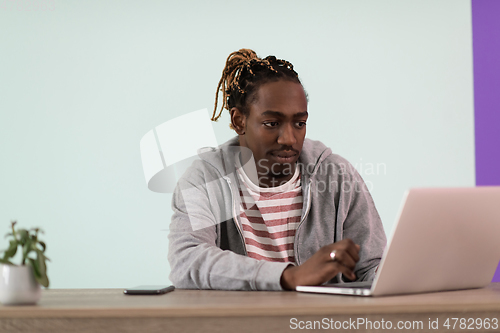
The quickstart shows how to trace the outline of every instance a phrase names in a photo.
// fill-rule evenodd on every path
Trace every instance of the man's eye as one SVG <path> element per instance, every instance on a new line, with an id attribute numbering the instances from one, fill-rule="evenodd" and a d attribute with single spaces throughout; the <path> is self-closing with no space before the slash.
<path id="1" fill-rule="evenodd" d="M 306 126 L 306 122 L 298 122 L 297 125 L 297 127 L 301 128 Z"/>
<path id="2" fill-rule="evenodd" d="M 267 127 L 274 127 L 278 126 L 278 122 L 267 122 L 263 124 Z"/>

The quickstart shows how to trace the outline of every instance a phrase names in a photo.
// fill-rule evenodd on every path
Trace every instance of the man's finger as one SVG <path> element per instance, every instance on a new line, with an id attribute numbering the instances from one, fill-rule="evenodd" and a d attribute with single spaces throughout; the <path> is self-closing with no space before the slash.
<path id="1" fill-rule="evenodd" d="M 354 261 L 357 262 L 359 261 L 359 249 L 360 249 L 359 245 L 355 244 L 354 246 L 350 247 L 347 248 L 347 251 Z"/>
<path id="2" fill-rule="evenodd" d="M 331 244 L 336 246 L 336 248 L 341 248 L 348 252 L 351 256 L 355 262 L 359 261 L 359 255 L 358 255 L 360 248 L 360 246 L 350 239 L 348 238 L 333 244 Z"/>
<path id="3" fill-rule="evenodd" d="M 331 260 L 333 264 L 337 264 L 340 266 L 344 266 L 350 268 L 350 269 L 354 269 L 356 262 L 351 256 L 350 254 L 343 250 L 336 250 L 335 255 L 335 260 Z"/>
<path id="4" fill-rule="evenodd" d="M 356 278 L 356 277 L 353 270 L 345 266 L 341 265 L 339 267 L 339 272 L 346 276 L 347 277 L 351 280 L 355 280 Z"/>

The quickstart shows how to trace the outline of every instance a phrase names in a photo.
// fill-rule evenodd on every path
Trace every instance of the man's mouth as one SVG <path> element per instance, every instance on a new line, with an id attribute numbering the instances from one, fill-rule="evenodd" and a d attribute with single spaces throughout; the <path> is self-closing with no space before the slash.
<path id="1" fill-rule="evenodd" d="M 272 154 L 279 162 L 283 163 L 287 163 L 293 161 L 297 154 L 296 152 L 291 151 L 289 152 L 273 152 Z"/>

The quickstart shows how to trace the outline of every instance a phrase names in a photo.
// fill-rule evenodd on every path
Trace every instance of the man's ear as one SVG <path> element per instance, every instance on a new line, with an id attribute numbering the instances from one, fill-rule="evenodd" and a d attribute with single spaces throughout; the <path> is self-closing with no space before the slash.
<path id="1" fill-rule="evenodd" d="M 245 133 L 245 127 L 246 117 L 238 108 L 234 107 L 230 109 L 231 119 L 231 123 L 232 127 L 236 132 L 239 135 L 244 135 Z"/>

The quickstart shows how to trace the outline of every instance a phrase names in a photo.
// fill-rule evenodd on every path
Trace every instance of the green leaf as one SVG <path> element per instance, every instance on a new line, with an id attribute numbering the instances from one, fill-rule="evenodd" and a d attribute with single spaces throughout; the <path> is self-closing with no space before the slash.
<path id="1" fill-rule="evenodd" d="M 42 246 L 42 252 L 45 252 L 46 248 L 46 244 L 42 241 L 37 242 Z"/>
<path id="2" fill-rule="evenodd" d="M 17 252 L 18 245 L 17 241 L 11 239 L 9 247 L 6 251 L 5 249 L 4 258 L 5 259 L 12 258 Z"/>
<path id="3" fill-rule="evenodd" d="M 46 268 L 45 257 L 43 253 L 39 250 L 37 250 L 37 261 L 40 272 L 43 276 L 46 272 Z"/>
<path id="4" fill-rule="evenodd" d="M 11 221 L 11 225 L 12 233 L 14 237 L 15 240 L 17 240 L 17 235 L 15 229 L 15 224 L 18 222 L 16 221 Z"/>
<path id="5" fill-rule="evenodd" d="M 29 238 L 29 234 L 27 230 L 25 229 L 19 229 L 17 233 L 18 233 L 19 237 L 19 244 L 20 242 L 23 246 Z"/>
<path id="6" fill-rule="evenodd" d="M 34 275 L 36 280 L 43 286 L 47 288 L 49 285 L 49 281 L 46 272 L 41 272 L 40 266 L 39 265 L 39 261 L 31 258 L 28 259 L 33 269 Z"/>
<path id="7" fill-rule="evenodd" d="M 0 258 L 0 263 L 4 264 L 13 265 L 15 264 L 9 261 L 10 260 Z"/>
<path id="8" fill-rule="evenodd" d="M 24 265 L 26 261 L 26 259 L 30 251 L 32 251 L 32 243 L 31 239 L 28 238 L 23 246 L 23 250 L 22 265 Z"/>
<path id="9" fill-rule="evenodd" d="M 38 279 L 38 281 L 42 286 L 47 287 L 48 287 L 49 283 L 46 270 L 47 270 L 45 261 L 45 257 L 43 253 L 39 249 L 37 252 L 37 262 L 39 270 L 41 275 L 40 279 Z"/>
<path id="10" fill-rule="evenodd" d="M 41 274 L 39 268 L 38 263 L 35 259 L 29 258 L 28 259 L 30 264 L 33 268 L 33 271 L 36 278 L 39 277 L 41 277 Z"/>
<path id="11" fill-rule="evenodd" d="M 48 288 L 49 284 L 49 280 L 46 274 L 38 278 L 35 275 L 36 280 L 43 286 L 46 288 Z"/>

